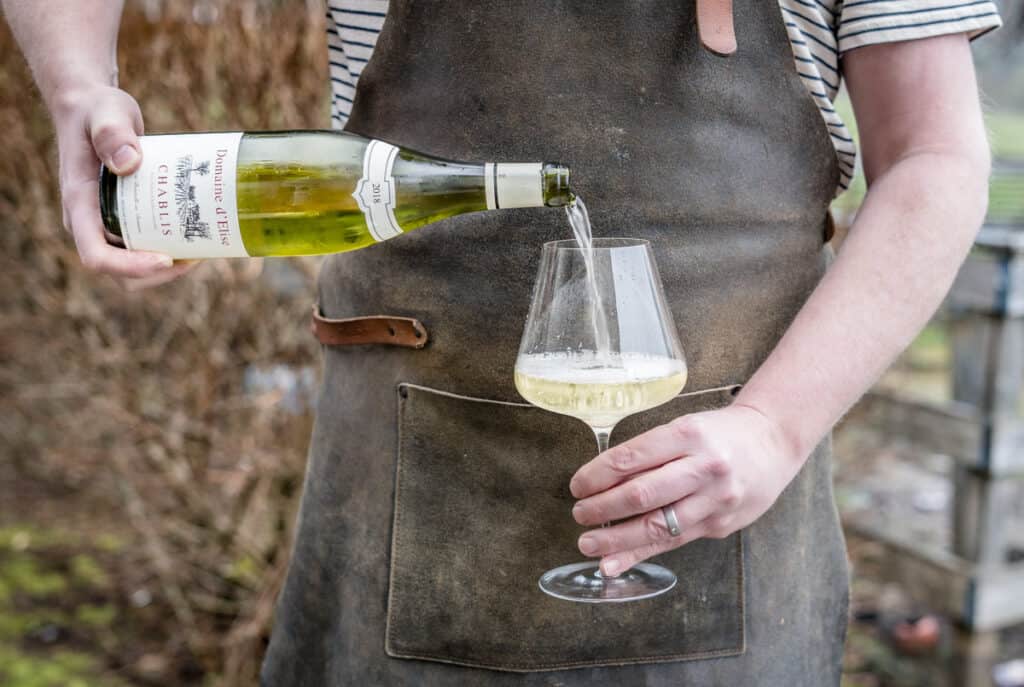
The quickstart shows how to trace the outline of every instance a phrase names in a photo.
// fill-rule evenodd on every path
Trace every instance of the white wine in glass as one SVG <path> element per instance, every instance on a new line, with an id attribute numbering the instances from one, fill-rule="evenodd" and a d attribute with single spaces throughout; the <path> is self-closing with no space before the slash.
<path id="1" fill-rule="evenodd" d="M 662 404 L 674 398 L 684 386 L 687 374 L 685 364 L 678 359 L 630 353 L 604 357 L 589 350 L 578 353 L 558 353 L 520 356 L 516 363 L 515 383 L 522 396 L 538 407 L 580 419 L 598 431 L 605 429 L 609 431 L 624 417 Z"/>
<path id="2" fill-rule="evenodd" d="M 538 407 L 582 420 L 594 430 L 600 452 L 606 451 L 613 427 L 624 417 L 661 405 L 679 394 L 687 379 L 686 364 L 648 242 L 640 239 L 595 239 L 589 249 L 572 240 L 545 243 L 531 307 L 515 367 L 515 382 L 521 396 Z M 573 601 L 594 602 L 627 601 L 653 597 L 675 586 L 676 575 L 662 566 L 642 562 L 617 577 L 603 577 L 596 560 L 556 567 L 540 577 L 540 589 L 553 596 Z"/>

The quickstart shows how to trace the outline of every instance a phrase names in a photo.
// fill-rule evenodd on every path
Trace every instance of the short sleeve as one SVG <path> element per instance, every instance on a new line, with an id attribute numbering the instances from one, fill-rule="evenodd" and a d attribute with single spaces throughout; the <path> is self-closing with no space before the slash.
<path id="1" fill-rule="evenodd" d="M 919 39 L 948 34 L 967 33 L 972 39 L 1000 26 L 1002 22 L 996 5 L 990 0 L 849 0 L 840 6 L 837 24 L 838 49 L 840 53 L 868 45 Z"/>

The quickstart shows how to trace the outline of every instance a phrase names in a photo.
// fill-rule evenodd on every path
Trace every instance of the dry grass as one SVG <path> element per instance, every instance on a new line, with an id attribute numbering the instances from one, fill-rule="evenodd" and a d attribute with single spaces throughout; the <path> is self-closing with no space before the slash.
<path id="1" fill-rule="evenodd" d="M 55 148 L 51 127 L 6 27 L 0 21 L 0 128 L 5 143 L 0 168 L 0 460 L 24 478 L 106 491 L 140 536 L 149 572 L 174 612 L 174 628 L 210 675 L 221 675 L 218 685 L 252 685 L 285 564 L 310 427 L 310 416 L 284 413 L 272 397 L 242 393 L 242 372 L 253 363 L 316 364 L 317 349 L 306 327 L 316 260 L 291 260 L 306 286 L 287 296 L 272 289 L 258 261 L 207 262 L 181 282 L 140 293 L 125 293 L 111 280 L 85 273 L 61 224 Z M 328 126 L 325 46 L 321 10 L 298 0 L 260 11 L 252 2 L 226 3 L 218 21 L 203 26 L 173 12 L 152 23 L 137 8 L 127 11 L 121 34 L 121 84 L 141 102 L 148 131 L 313 128 Z"/>

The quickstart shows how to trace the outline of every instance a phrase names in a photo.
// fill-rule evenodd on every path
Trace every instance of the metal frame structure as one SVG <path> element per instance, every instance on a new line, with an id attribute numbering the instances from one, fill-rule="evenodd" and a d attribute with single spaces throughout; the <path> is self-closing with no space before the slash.
<path id="1" fill-rule="evenodd" d="M 923 450 L 952 456 L 955 466 L 953 473 L 952 541 L 945 547 L 924 544 L 883 523 L 849 522 L 850 531 L 882 544 L 887 555 L 886 575 L 914 597 L 951 616 L 959 624 L 955 684 L 970 687 L 991 684 L 990 664 L 997 648 L 997 629 L 1024 622 L 1024 562 L 1009 561 L 1009 516 L 1024 484 L 1024 233 L 1018 229 L 991 226 L 982 229 L 973 250 L 961 270 L 946 302 L 951 319 L 953 358 L 953 402 L 940 405 L 912 401 L 881 392 L 869 394 L 862 403 L 868 423 L 883 434 L 910 441 Z"/>

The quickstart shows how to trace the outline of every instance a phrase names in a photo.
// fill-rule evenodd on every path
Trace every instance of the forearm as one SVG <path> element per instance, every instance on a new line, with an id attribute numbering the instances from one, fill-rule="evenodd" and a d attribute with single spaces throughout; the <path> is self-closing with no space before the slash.
<path id="1" fill-rule="evenodd" d="M 45 3 L 34 0 L 0 0 L 9 23 L 30 67 L 50 112 L 59 106 L 62 94 L 72 92 L 77 88 L 102 84 L 110 85 L 116 82 L 116 41 L 124 0 L 51 0 Z"/>
<path id="2" fill-rule="evenodd" d="M 987 201 L 988 155 L 947 152 L 920 152 L 900 159 L 874 182 L 835 263 L 808 300 L 773 353 L 742 390 L 736 402 L 756 408 L 781 428 L 794 454 L 804 459 L 825 433 L 874 382 L 925 325 L 945 296 L 983 219 Z"/>

